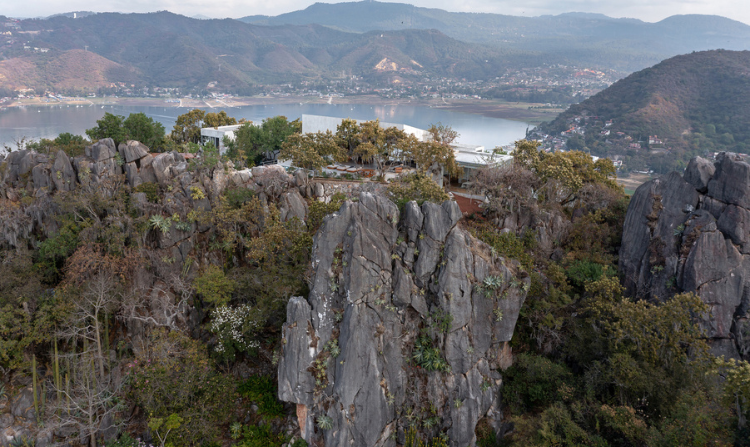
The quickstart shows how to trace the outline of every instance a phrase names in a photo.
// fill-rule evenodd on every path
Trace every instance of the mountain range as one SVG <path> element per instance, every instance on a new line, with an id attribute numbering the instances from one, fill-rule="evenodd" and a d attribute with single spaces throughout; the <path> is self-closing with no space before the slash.
<path id="1" fill-rule="evenodd" d="M 547 63 L 613 69 L 628 72 L 646 67 L 677 54 L 714 48 L 750 49 L 750 26 L 718 16 L 674 16 L 653 24 L 631 19 L 616 19 L 601 15 L 574 13 L 530 18 L 493 14 L 456 13 L 404 4 L 368 2 L 311 5 L 307 9 L 273 17 L 253 16 L 240 19 L 199 20 L 163 11 L 149 14 L 90 13 L 62 14 L 43 19 L 23 20 L 19 24 L 24 34 L 11 45 L 0 46 L 0 88 L 75 86 L 91 90 L 117 82 L 192 88 L 214 83 L 223 91 L 249 93 L 259 84 L 275 84 L 300 80 L 322 80 L 341 77 L 342 73 L 368 77 L 399 75 L 453 77 L 471 80 L 496 78 L 510 68 L 538 67 Z M 81 71 L 96 58 L 79 53 L 81 49 L 100 57 L 94 76 L 80 76 Z M 47 53 L 31 52 L 24 46 L 49 49 Z"/>
<path id="2" fill-rule="evenodd" d="M 270 83 L 335 76 L 343 71 L 358 75 L 376 75 L 380 72 L 391 71 L 479 79 L 502 73 L 508 67 L 539 65 L 544 61 L 540 54 L 462 42 L 451 38 L 436 30 L 407 30 L 359 33 L 349 33 L 314 24 L 273 26 L 251 25 L 235 20 L 198 20 L 166 12 L 145 14 L 98 14 L 76 19 L 58 15 L 48 20 L 21 21 L 24 31 L 35 33 L 28 46 L 51 48 L 46 54 L 8 53 L 0 64 L 0 73 L 9 71 L 9 65 L 36 66 L 41 73 L 28 77 L 6 76 L 4 82 L 15 83 L 12 88 L 41 79 L 54 79 L 49 60 L 72 57 L 68 51 L 86 49 L 109 61 L 105 64 L 126 69 L 122 70 L 107 69 L 106 81 L 127 81 L 135 77 L 141 81 L 153 85 L 190 87 L 215 82 L 225 90 L 242 90 L 258 83 Z M 49 81 L 50 86 L 59 85 Z"/>
<path id="3" fill-rule="evenodd" d="M 331 4 L 318 2 L 305 9 L 275 16 L 249 16 L 238 19 L 248 23 L 271 25 L 295 24 L 301 25 L 314 23 L 349 32 L 364 32 L 377 30 L 436 29 L 453 38 L 468 42 L 491 44 L 516 50 L 540 52 L 552 56 L 562 57 L 576 64 L 590 64 L 629 72 L 645 68 L 674 55 L 711 49 L 750 50 L 750 26 L 724 17 L 701 15 L 674 15 L 654 24 L 627 18 L 618 19 L 599 14 L 569 13 L 554 16 L 524 17 L 497 14 L 448 12 L 440 9 L 418 7 L 407 4 L 364 1 Z"/>

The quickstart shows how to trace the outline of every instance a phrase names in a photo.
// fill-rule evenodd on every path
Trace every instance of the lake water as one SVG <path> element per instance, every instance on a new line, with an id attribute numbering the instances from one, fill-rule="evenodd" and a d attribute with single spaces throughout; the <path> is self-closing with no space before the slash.
<path id="1" fill-rule="evenodd" d="M 439 122 L 450 126 L 459 133 L 458 143 L 482 145 L 488 148 L 505 145 L 524 138 L 528 123 L 432 108 L 402 105 L 314 104 L 279 104 L 236 107 L 221 109 L 204 109 L 211 112 L 226 111 L 229 116 L 260 122 L 265 118 L 282 115 L 290 119 L 297 119 L 303 114 L 323 115 L 361 120 L 371 120 L 377 118 L 384 122 L 400 123 L 423 129 Z M 131 113 L 142 112 L 164 125 L 166 132 L 170 132 L 178 115 L 185 113 L 191 109 L 175 107 L 118 106 L 85 105 L 81 106 L 31 106 L 0 109 L 0 149 L 5 145 L 15 148 L 15 142 L 23 137 L 27 139 L 53 138 L 63 132 L 84 135 L 85 129 L 96 126 L 96 121 L 107 112 L 127 117 Z"/>

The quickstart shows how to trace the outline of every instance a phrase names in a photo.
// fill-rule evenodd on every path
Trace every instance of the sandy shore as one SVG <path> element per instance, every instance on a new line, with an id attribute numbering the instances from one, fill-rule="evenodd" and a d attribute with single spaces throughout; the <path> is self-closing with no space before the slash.
<path id="1" fill-rule="evenodd" d="M 25 98 L 8 103 L 5 107 L 29 106 L 80 105 L 106 105 L 172 107 L 230 109 L 234 107 L 261 105 L 286 104 L 328 104 L 329 97 L 307 96 L 255 96 L 253 97 L 236 97 L 224 99 L 206 99 L 182 98 L 168 102 L 163 98 L 124 98 L 116 97 L 94 98 L 68 98 L 61 100 L 46 98 Z M 530 109 L 530 107 L 538 107 L 542 104 L 524 103 L 512 103 L 496 100 L 444 100 L 440 98 L 427 100 L 417 99 L 391 99 L 373 95 L 334 97 L 330 100 L 332 104 L 406 105 L 439 108 L 454 111 L 534 123 L 551 120 L 563 110 L 559 109 Z"/>

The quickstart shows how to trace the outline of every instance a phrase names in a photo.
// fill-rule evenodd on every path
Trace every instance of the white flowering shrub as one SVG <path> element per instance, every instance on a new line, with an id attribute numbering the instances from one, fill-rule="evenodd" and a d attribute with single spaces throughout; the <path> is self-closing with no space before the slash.
<path id="1" fill-rule="evenodd" d="M 228 360 L 233 360 L 236 354 L 241 353 L 250 354 L 261 345 L 255 338 L 257 333 L 261 329 L 264 320 L 257 309 L 249 305 L 245 304 L 237 307 L 221 306 L 212 311 L 212 320 L 210 324 L 210 331 L 218 336 L 218 342 L 214 350 L 218 355 Z"/>

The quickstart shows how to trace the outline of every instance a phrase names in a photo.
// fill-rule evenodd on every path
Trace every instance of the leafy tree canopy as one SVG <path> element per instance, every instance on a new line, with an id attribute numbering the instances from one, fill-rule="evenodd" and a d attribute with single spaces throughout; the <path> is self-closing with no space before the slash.
<path id="1" fill-rule="evenodd" d="M 93 140 L 98 140 L 106 138 L 112 138 L 117 145 L 127 140 L 136 140 L 141 142 L 147 146 L 152 150 L 158 150 L 163 146 L 165 133 L 163 125 L 155 121 L 143 113 L 138 113 L 130 114 L 127 118 L 105 112 L 104 118 L 97 120 L 97 126 L 93 128 L 86 130 L 86 134 Z"/>

